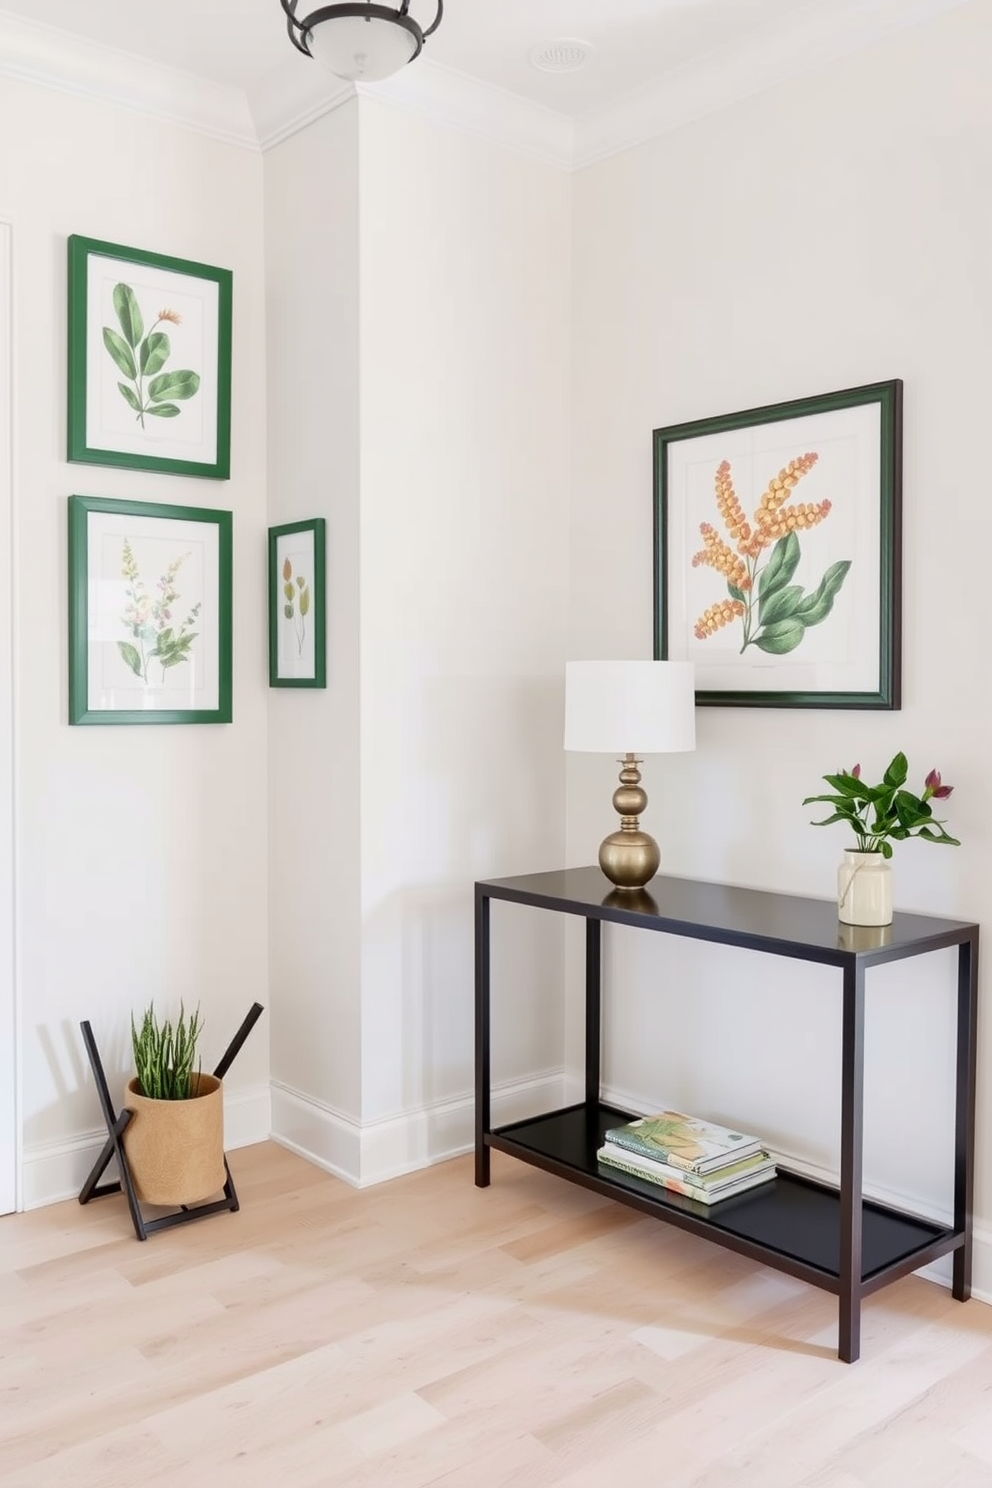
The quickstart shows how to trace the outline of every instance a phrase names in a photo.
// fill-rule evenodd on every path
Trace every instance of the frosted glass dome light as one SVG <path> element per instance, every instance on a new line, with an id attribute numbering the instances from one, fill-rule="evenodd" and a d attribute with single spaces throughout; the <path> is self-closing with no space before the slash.
<path id="1" fill-rule="evenodd" d="M 297 19 L 298 0 L 280 0 L 287 19 L 288 35 L 297 49 L 316 60 L 334 75 L 353 82 L 376 82 L 395 74 L 420 53 L 425 38 L 439 26 L 443 11 L 443 0 L 434 0 L 437 12 L 431 25 L 424 29 L 408 14 L 411 0 L 402 0 L 395 6 L 372 3 L 345 3 L 322 6 L 303 18 Z"/>

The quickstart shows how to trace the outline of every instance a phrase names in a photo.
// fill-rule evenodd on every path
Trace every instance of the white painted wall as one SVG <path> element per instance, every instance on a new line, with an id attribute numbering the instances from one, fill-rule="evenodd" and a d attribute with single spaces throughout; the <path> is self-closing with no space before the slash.
<path id="1" fill-rule="evenodd" d="M 0 175 L 4 209 L 14 224 L 16 328 L 15 609 L 18 901 L 26 1205 L 74 1192 L 87 1170 L 101 1119 L 77 1024 L 91 1019 L 115 1094 L 129 1067 L 127 1031 L 130 1010 L 154 997 L 161 1008 L 180 996 L 200 1002 L 205 1019 L 204 1063 L 215 1063 L 254 999 L 267 1003 L 265 636 L 265 310 L 262 277 L 262 167 L 257 155 L 173 127 L 29 84 L 0 79 Z M 65 503 L 70 492 L 234 509 L 234 725 L 219 727 L 67 727 Z M 66 464 L 65 453 L 66 237 L 73 232 L 223 265 L 234 270 L 233 478 L 217 482 Z M 229 1075 L 228 1141 L 253 1140 L 267 1131 L 268 1028 L 262 1020 Z"/>
<path id="2" fill-rule="evenodd" d="M 701 708 L 696 753 L 648 760 L 649 819 L 671 873 L 815 895 L 832 896 L 844 833 L 811 830 L 802 798 L 818 789 L 820 773 L 860 760 L 867 774 L 879 773 L 899 747 L 907 752 L 914 778 L 936 764 L 957 788 L 946 813 L 961 849 L 899 844 L 894 861 L 896 906 L 980 921 L 987 917 L 992 864 L 986 742 L 990 723 L 983 602 L 992 519 L 983 485 L 982 446 L 988 399 L 985 335 L 991 308 L 992 203 L 983 188 L 992 158 L 992 106 L 987 85 L 992 46 L 987 4 L 969 7 L 589 169 L 575 179 L 573 503 L 569 655 L 648 657 L 652 638 L 651 430 L 663 425 L 893 377 L 905 378 L 904 707 L 897 713 Z M 666 1102 L 750 1126 L 812 1163 L 836 1167 L 839 1123 L 839 979 L 835 973 L 739 951 L 651 941 L 624 930 L 610 935 L 606 1079 L 642 1109 Z M 950 1204 L 953 976 L 951 952 L 870 973 L 865 1167 L 870 1184 L 945 1212 Z M 590 862 L 610 819 L 611 761 L 575 755 L 568 763 L 568 857 Z M 992 1034 L 981 1028 L 977 1206 L 982 1225 L 992 1220 L 992 1129 L 986 1079 Z M 574 1065 L 578 1008 L 571 1004 L 570 1036 Z"/>
<path id="3" fill-rule="evenodd" d="M 327 514 L 331 562 L 328 693 L 271 697 L 271 857 L 274 1131 L 279 1138 L 356 1182 L 371 1182 L 461 1148 L 472 1131 L 472 884 L 475 877 L 556 863 L 563 839 L 563 784 L 557 694 L 564 639 L 567 582 L 569 182 L 564 174 L 361 97 L 270 152 L 266 159 L 267 266 L 270 288 L 271 520 Z M 562 1013 L 557 929 L 532 922 L 524 934 L 495 1047 L 495 1075 L 520 1101 L 560 1092 Z"/>
<path id="4" fill-rule="evenodd" d="M 556 866 L 564 832 L 560 689 L 566 623 L 569 395 L 570 181 L 564 173 L 365 97 L 361 100 L 362 744 L 362 1111 L 365 1124 L 438 1120 L 445 1103 L 457 1102 L 470 1133 L 472 1066 L 472 883 L 476 878 Z M 562 1021 L 557 926 L 525 914 L 493 947 L 504 974 L 495 983 L 494 1078 L 502 1083 L 560 1068 Z M 386 1168 L 432 1150 L 406 1132 Z"/>
<path id="5" fill-rule="evenodd" d="M 12 344 L 11 325 L 13 305 L 11 282 L 12 242 L 10 224 L 0 219 L 0 596 L 0 757 L 0 1214 L 13 1211 L 18 1201 L 20 1157 L 17 1068 L 18 1064 L 14 922 L 14 807 L 13 714 L 13 524 L 11 478 L 11 362 Z"/>
<path id="6" fill-rule="evenodd" d="M 901 848 L 896 865 L 899 904 L 981 919 L 990 848 L 982 829 L 983 652 L 968 595 L 981 595 L 987 533 L 974 437 L 984 412 L 983 340 L 992 213 L 983 195 L 991 134 L 986 7 L 978 4 L 586 171 L 577 178 L 362 96 L 260 159 L 190 133 L 18 82 L 0 81 L 0 180 L 17 239 L 15 640 L 20 950 L 28 1203 L 74 1191 L 87 1167 L 99 1123 L 77 1021 L 92 1018 L 114 1080 L 124 1077 L 127 1011 L 153 994 L 200 992 L 217 1054 L 253 998 L 272 1004 L 228 1080 L 243 1134 L 263 1135 L 270 1021 L 276 1134 L 354 1181 L 371 1181 L 458 1149 L 471 1131 L 472 879 L 558 865 L 566 832 L 569 861 L 589 861 L 610 822 L 613 762 L 561 754 L 561 682 L 564 657 L 651 653 L 651 429 L 661 424 L 897 375 L 906 379 L 905 707 L 899 715 L 702 709 L 697 753 L 647 763 L 650 812 L 672 872 L 829 895 L 842 840 L 808 830 L 801 798 L 840 760 L 879 767 L 901 746 L 921 772 L 935 762 L 958 787 L 950 815 L 963 849 Z M 837 982 L 824 971 L 618 931 L 609 935 L 607 1081 L 635 1106 L 669 1100 L 752 1124 L 814 1165 L 837 1160 Z M 235 514 L 235 725 L 216 729 L 69 729 L 65 722 L 65 498 L 72 491 L 233 507 Z M 68 466 L 64 460 L 65 237 L 72 231 L 203 258 L 235 269 L 234 471 L 226 484 Z M 939 1209 L 947 1207 L 953 975 L 948 956 L 872 975 L 867 1167 L 874 1185 Z M 582 930 L 533 911 L 494 909 L 494 1072 L 508 1105 L 560 1094 L 563 1021 L 576 1074 L 578 1001 L 561 997 L 560 953 Z M 266 684 L 265 527 L 318 513 L 329 521 L 329 685 L 326 693 L 269 693 Z M 980 1146 L 979 1213 L 992 1203 Z"/>
<path id="7" fill-rule="evenodd" d="M 359 367 L 358 104 L 354 100 L 265 155 L 265 182 L 269 416 L 269 520 L 273 525 L 323 515 L 327 525 L 327 689 L 270 692 L 270 960 L 274 1126 L 281 1139 L 347 1175 L 357 1175 L 360 1114 L 360 879 L 361 867 L 359 693 Z"/>

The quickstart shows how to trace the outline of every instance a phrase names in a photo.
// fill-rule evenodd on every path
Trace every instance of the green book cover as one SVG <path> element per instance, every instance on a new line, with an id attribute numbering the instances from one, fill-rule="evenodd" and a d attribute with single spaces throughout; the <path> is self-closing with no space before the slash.
<path id="1" fill-rule="evenodd" d="M 606 1141 L 698 1175 L 709 1172 L 761 1151 L 761 1142 L 756 1137 L 674 1111 L 665 1111 L 656 1115 L 647 1116 L 606 1132 Z"/>

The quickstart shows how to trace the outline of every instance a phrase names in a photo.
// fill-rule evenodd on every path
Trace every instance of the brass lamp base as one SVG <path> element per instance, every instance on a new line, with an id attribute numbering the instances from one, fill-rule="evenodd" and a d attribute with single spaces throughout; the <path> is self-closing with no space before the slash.
<path id="1" fill-rule="evenodd" d="M 643 888 L 659 870 L 661 859 L 660 847 L 650 835 L 640 830 L 639 815 L 647 805 L 647 795 L 640 785 L 639 761 L 629 751 L 621 762 L 620 783 L 612 798 L 614 807 L 621 815 L 621 828 L 604 839 L 599 850 L 599 864 L 604 875 L 620 890 L 638 890 Z"/>

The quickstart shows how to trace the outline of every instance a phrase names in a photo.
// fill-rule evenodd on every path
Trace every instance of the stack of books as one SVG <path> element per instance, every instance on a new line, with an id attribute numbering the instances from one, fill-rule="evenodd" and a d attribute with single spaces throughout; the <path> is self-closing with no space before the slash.
<path id="1" fill-rule="evenodd" d="M 678 1112 L 666 1111 L 608 1130 L 597 1157 L 600 1164 L 657 1184 L 709 1206 L 768 1182 L 776 1177 L 776 1166 L 758 1138 Z"/>

